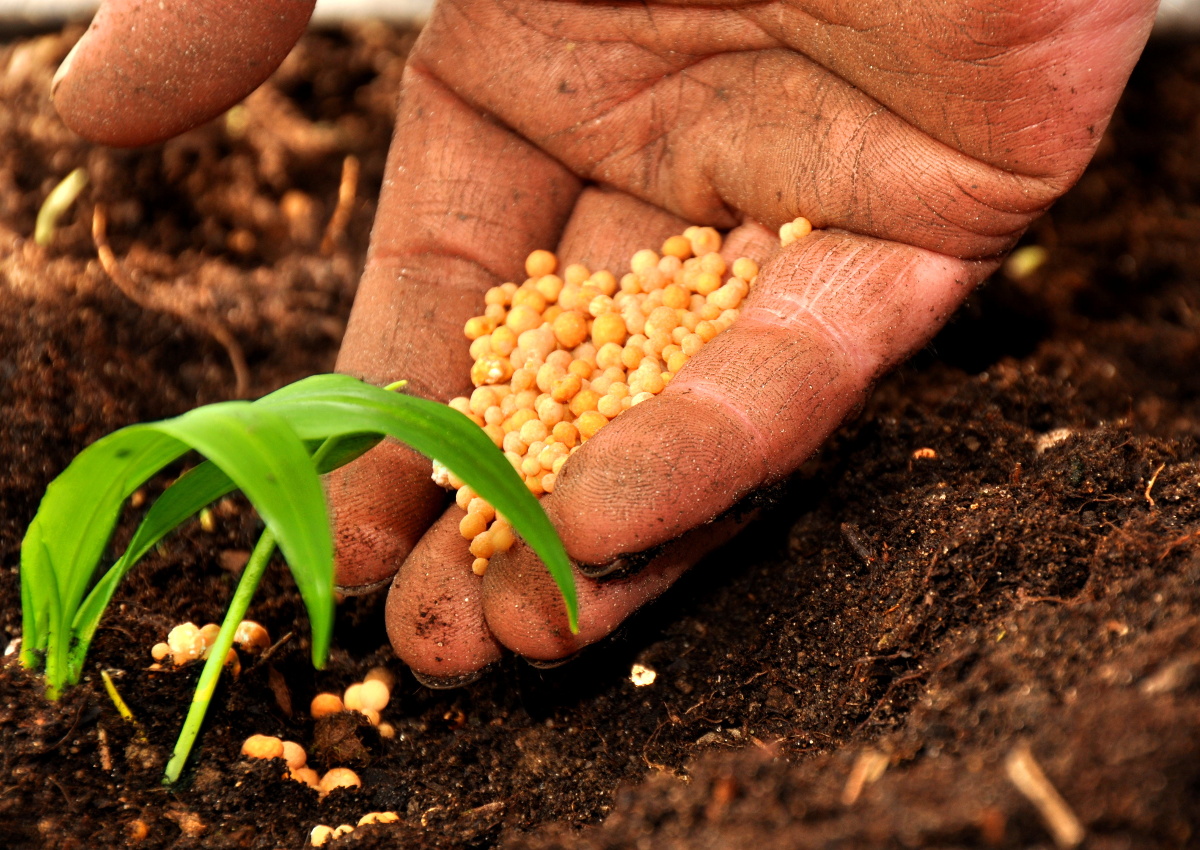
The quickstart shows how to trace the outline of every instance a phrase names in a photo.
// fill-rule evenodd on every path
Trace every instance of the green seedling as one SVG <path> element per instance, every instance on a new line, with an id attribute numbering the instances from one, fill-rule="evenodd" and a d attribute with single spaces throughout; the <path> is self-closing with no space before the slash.
<path id="1" fill-rule="evenodd" d="M 166 534 L 236 488 L 245 494 L 266 525 L 242 576 L 203 671 L 164 781 L 176 781 L 198 733 L 237 628 L 276 546 L 280 549 L 300 591 L 310 621 L 313 665 L 321 669 L 327 658 L 332 631 L 334 575 L 332 532 L 319 476 L 348 463 L 389 435 L 443 464 L 503 513 L 545 563 L 561 592 L 572 631 L 577 629 L 577 598 L 567 555 L 546 514 L 500 451 L 473 421 L 446 406 L 372 386 L 345 375 L 317 375 L 289 385 L 255 402 L 233 401 L 204 406 L 172 419 L 126 427 L 88 446 L 49 486 L 21 547 L 22 663 L 27 668 L 44 668 L 48 698 L 54 699 L 79 680 L 90 643 L 119 582 Z M 208 459 L 178 478 L 152 505 L 121 556 L 93 583 L 126 499 L 150 478 L 194 449 Z"/>

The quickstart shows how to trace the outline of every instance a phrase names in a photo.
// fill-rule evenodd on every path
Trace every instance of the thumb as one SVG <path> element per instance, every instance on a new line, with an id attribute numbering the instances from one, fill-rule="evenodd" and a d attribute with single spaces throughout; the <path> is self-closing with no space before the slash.
<path id="1" fill-rule="evenodd" d="M 554 493 L 544 501 L 573 558 L 585 564 L 603 564 L 621 555 L 657 546 L 719 515 L 751 490 L 792 473 L 864 401 L 875 380 L 929 340 L 975 284 L 995 266 L 995 261 L 960 260 L 904 244 L 829 230 L 792 243 L 765 265 L 737 321 L 694 356 L 661 395 L 635 406 L 599 432 L 561 470 Z"/>
<path id="2" fill-rule="evenodd" d="M 53 100 L 68 127 L 91 141 L 124 148 L 163 141 L 216 117 L 254 90 L 278 67 L 304 31 L 316 0 L 176 0 L 166 3 L 146 3 L 139 0 L 107 0 L 99 10 L 89 28 L 59 68 L 52 86 Z"/>

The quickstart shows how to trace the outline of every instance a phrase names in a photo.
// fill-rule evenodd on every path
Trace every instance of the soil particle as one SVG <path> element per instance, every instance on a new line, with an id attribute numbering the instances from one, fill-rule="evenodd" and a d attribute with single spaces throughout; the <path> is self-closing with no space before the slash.
<path id="1" fill-rule="evenodd" d="M 402 672 L 384 716 L 397 733 L 384 741 L 350 715 L 313 723 L 306 708 L 315 692 L 340 690 L 390 658 L 378 594 L 342 604 L 327 669 L 312 670 L 302 601 L 283 567 L 272 566 L 249 615 L 283 639 L 268 659 L 223 680 L 183 781 L 167 789 L 159 781 L 200 671 L 197 664 L 153 671 L 148 650 L 177 623 L 218 621 L 259 527 L 254 513 L 237 498 L 217 505 L 211 532 L 194 523 L 168 539 L 127 578 L 98 632 L 82 683 L 52 704 L 10 653 L 0 663 L 0 847 L 301 847 L 314 824 L 355 824 L 366 811 L 396 811 L 399 823 L 364 827 L 340 842 L 364 848 L 1049 847 L 1056 841 L 1045 801 L 1012 781 L 1013 753 L 1035 764 L 1094 848 L 1184 848 L 1200 836 L 1200 370 L 1200 166 L 1193 154 L 1200 141 L 1200 47 L 1155 43 L 1148 52 L 1090 170 L 1024 241 L 1048 249 L 1048 262 L 1018 279 L 998 274 L 924 353 L 882 383 L 864 411 L 771 502 L 766 515 L 608 641 L 553 671 L 507 659 L 479 682 L 457 691 L 428 691 Z M 374 26 L 309 35 L 268 86 L 222 119 L 168 144 L 132 153 L 90 148 L 61 127 L 44 96 L 54 70 L 80 29 L 0 45 L 0 390 L 0 624 L 6 644 L 19 635 L 18 545 L 46 484 L 82 446 L 123 424 L 166 416 L 234 394 L 230 352 L 205 327 L 223 326 L 242 346 L 255 396 L 332 364 L 363 261 L 403 57 L 415 34 Z M 326 796 L 284 777 L 284 763 L 241 759 L 240 744 L 251 733 L 275 734 L 306 746 L 315 769 L 354 765 L 364 784 Z M 92 182 L 45 250 L 32 244 L 33 221 L 45 194 L 74 167 L 87 166 Z M 95 204 L 107 206 L 111 246 L 137 288 L 127 298 L 98 264 L 90 227 Z M 347 227 L 325 240 L 348 155 L 362 167 Z M 108 669 L 136 721 L 122 720 L 98 680 Z M 657 673 L 650 685 L 630 681 L 635 663 Z"/>

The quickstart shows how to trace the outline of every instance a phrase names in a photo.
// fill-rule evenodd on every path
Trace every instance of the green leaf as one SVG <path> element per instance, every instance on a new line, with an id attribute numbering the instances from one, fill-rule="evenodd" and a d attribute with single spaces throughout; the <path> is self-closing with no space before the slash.
<path id="1" fill-rule="evenodd" d="M 285 420 L 265 406 L 243 402 L 228 402 L 199 408 L 174 419 L 135 428 L 160 429 L 204 454 L 241 489 L 273 532 L 288 563 L 309 614 L 312 637 L 312 658 L 315 666 L 322 667 L 327 656 L 332 631 L 333 609 L 333 546 L 322 486 L 305 447 Z"/>
<path id="2" fill-rule="evenodd" d="M 139 526 L 125 551 L 92 589 L 75 615 L 72 628 L 76 641 L 70 652 L 70 680 L 77 680 L 96 629 L 120 582 L 132 567 L 164 537 L 204 507 L 237 488 L 226 473 L 209 460 L 183 474 L 156 500 Z M 318 465 L 318 473 L 326 473 L 351 461 L 378 443 L 381 437 L 376 434 L 346 437 Z M 323 441 L 313 440 L 310 447 L 315 450 Z"/>
<path id="3" fill-rule="evenodd" d="M 166 533 L 207 504 L 237 487 L 243 490 L 276 537 L 294 575 L 311 620 L 314 665 L 324 664 L 332 629 L 333 554 L 330 527 L 317 474 L 350 461 L 388 434 L 444 464 L 505 516 L 544 561 L 562 593 L 572 630 L 577 629 L 577 602 L 571 569 L 562 544 L 540 505 L 490 439 L 464 415 L 436 403 L 391 392 L 342 375 L 322 375 L 298 382 L 254 403 L 228 402 L 199 408 L 175 419 L 125 428 L 91 445 L 50 485 L 20 551 L 25 642 L 21 661 L 32 667 L 44 650 L 49 693 L 77 678 L 96 627 L 121 578 Z M 191 448 L 210 458 L 170 487 L 148 513 L 127 550 L 84 599 L 125 500 L 138 486 Z M 324 447 L 311 459 L 309 453 L 318 443 Z"/>
<path id="4" fill-rule="evenodd" d="M 70 680 L 77 679 L 97 626 L 119 583 L 133 566 L 167 534 L 208 504 L 234 490 L 236 486 L 228 476 L 210 460 L 186 472 L 157 499 L 139 526 L 125 551 L 91 590 L 74 616 L 71 628 L 77 639 L 70 651 Z"/>
<path id="5" fill-rule="evenodd" d="M 429 457 L 437 459 L 498 510 L 544 561 L 563 597 L 572 631 L 577 630 L 578 606 L 572 569 L 560 539 L 542 508 L 515 470 L 482 430 L 462 414 L 442 404 L 378 388 L 348 376 L 332 374 L 314 376 L 289 385 L 255 403 L 270 407 L 286 418 L 304 439 L 366 431 L 388 434 Z"/>
<path id="6" fill-rule="evenodd" d="M 29 584 L 28 606 L 23 603 L 27 631 L 36 649 L 47 649 L 46 674 L 52 693 L 69 681 L 68 651 L 80 603 L 110 537 L 123 500 L 151 476 L 192 448 L 207 456 L 248 497 L 275 532 L 294 573 L 312 623 L 314 664 L 323 665 L 332 631 L 332 542 L 319 479 L 303 443 L 274 411 L 245 402 L 228 402 L 203 407 L 171 420 L 127 427 L 87 447 L 49 487 L 22 546 L 22 581 Z M 202 474 L 158 515 L 137 546 L 162 533 L 158 520 L 177 519 L 203 495 L 209 496 L 225 488 Z M 87 623 L 97 616 L 89 604 L 85 616 Z M 48 612 L 44 625 L 39 613 Z"/>
<path id="7" fill-rule="evenodd" d="M 115 525 L 122 502 L 151 475 L 186 452 L 187 447 L 165 434 L 138 434 L 127 429 L 102 438 L 80 453 L 62 474 L 50 484 L 21 546 L 21 582 L 28 585 L 27 606 L 23 604 L 25 638 L 35 651 L 46 650 L 47 679 L 53 692 L 65 684 L 67 650 L 69 645 L 69 623 L 101 557 Z M 31 664 L 32 654 L 23 654 L 23 661 Z"/>

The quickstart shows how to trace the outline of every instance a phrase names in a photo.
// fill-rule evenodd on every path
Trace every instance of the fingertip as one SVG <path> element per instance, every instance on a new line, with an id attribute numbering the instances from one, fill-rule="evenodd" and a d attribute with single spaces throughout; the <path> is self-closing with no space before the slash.
<path id="1" fill-rule="evenodd" d="M 454 687 L 472 680 L 477 674 L 500 658 L 501 649 L 485 622 L 482 607 L 482 581 L 472 571 L 468 545 L 457 528 L 465 512 L 451 506 L 427 532 L 401 566 L 389 593 L 385 613 L 388 634 L 395 652 L 417 674 L 430 682 L 441 682 L 443 687 Z"/>
<path id="2" fill-rule="evenodd" d="M 763 225 L 753 220 L 747 220 L 729 233 L 723 243 L 721 253 L 729 263 L 741 257 L 749 257 L 761 266 L 770 260 L 781 249 L 778 233 L 773 232 Z"/>
<path id="3" fill-rule="evenodd" d="M 576 567 L 575 583 L 579 601 L 579 632 L 570 632 L 565 606 L 553 578 L 534 552 L 521 541 L 508 552 L 493 558 L 483 582 L 483 609 L 490 631 L 501 644 L 532 662 L 541 664 L 562 660 L 610 635 L 627 617 L 658 596 L 705 555 L 727 542 L 750 520 L 746 518 L 725 518 L 694 530 L 667 545 L 640 570 L 620 578 L 589 579 Z"/>
<path id="4" fill-rule="evenodd" d="M 661 208 L 621 191 L 606 187 L 590 186 L 582 191 L 561 237 L 557 251 L 562 265 L 581 263 L 593 270 L 605 269 L 619 275 L 628 270 L 631 256 L 639 249 L 649 245 L 656 249 L 669 237 L 683 232 L 689 222 Z"/>
<path id="5" fill-rule="evenodd" d="M 315 0 L 263 0 L 233 3 L 203 0 L 186 3 L 152 4 L 126 0 L 108 0 L 97 13 L 89 29 L 71 51 L 55 75 L 50 93 L 67 127 L 92 141 L 123 148 L 160 142 L 218 116 L 263 82 L 279 65 L 306 28 Z"/>

